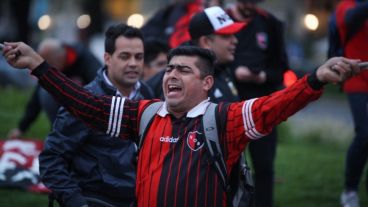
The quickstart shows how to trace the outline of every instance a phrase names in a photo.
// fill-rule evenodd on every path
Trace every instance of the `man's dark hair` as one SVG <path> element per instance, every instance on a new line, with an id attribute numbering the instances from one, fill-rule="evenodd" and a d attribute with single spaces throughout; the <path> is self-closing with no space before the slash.
<path id="1" fill-rule="evenodd" d="M 180 46 L 171 50 L 170 51 L 168 55 L 168 61 L 170 62 L 171 59 L 176 56 L 185 56 L 198 57 L 200 61 L 196 62 L 196 66 L 200 69 L 201 77 L 202 78 L 207 77 L 205 76 L 212 75 L 213 77 L 214 71 L 214 65 L 216 58 L 215 54 L 210 50 L 202 48 L 195 46 Z"/>
<path id="2" fill-rule="evenodd" d="M 199 41 L 200 37 L 198 38 L 192 39 L 186 42 L 185 43 L 185 44 L 190 45 L 199 46 Z M 215 34 L 211 34 L 207 35 L 202 35 L 210 39 L 212 39 L 217 35 Z"/>
<path id="3" fill-rule="evenodd" d="M 138 28 L 132 27 L 122 23 L 114 25 L 113 25 L 109 27 L 105 33 L 105 52 L 110 53 L 108 54 L 113 54 L 116 48 L 115 47 L 115 42 L 118 37 L 123 36 L 127 38 L 138 38 L 142 40 L 142 42 L 144 41 L 143 36 L 141 32 Z"/>
<path id="4" fill-rule="evenodd" d="M 166 42 L 160 39 L 154 38 L 149 38 L 144 40 L 144 63 L 147 64 L 148 64 L 158 57 L 157 56 L 161 53 L 167 54 L 170 48 Z"/>

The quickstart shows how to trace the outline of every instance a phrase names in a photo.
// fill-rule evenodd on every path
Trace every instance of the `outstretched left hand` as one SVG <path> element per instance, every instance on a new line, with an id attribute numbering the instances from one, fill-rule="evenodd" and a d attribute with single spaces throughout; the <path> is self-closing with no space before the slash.
<path id="1" fill-rule="evenodd" d="M 344 58 L 345 57 L 335 57 L 330 59 L 324 64 L 317 69 L 316 74 L 318 80 L 325 83 L 339 83 L 343 82 L 348 79 L 357 74 L 360 73 L 361 70 L 358 64 L 360 60 Z"/>

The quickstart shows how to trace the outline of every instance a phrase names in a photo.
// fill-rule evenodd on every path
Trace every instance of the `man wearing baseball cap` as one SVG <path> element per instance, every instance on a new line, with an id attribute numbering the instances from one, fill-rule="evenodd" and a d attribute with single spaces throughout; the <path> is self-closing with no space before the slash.
<path id="1" fill-rule="evenodd" d="M 245 25 L 245 23 L 240 23 L 234 22 L 228 14 L 221 8 L 216 6 L 205 9 L 204 11 L 197 14 L 191 19 L 189 26 L 189 33 L 191 37 L 192 43 L 202 48 L 208 49 L 213 51 L 217 58 L 217 63 L 215 64 L 214 73 L 215 82 L 214 86 L 210 92 L 211 101 L 216 102 L 224 101 L 229 102 L 239 101 L 238 94 L 228 65 L 233 61 L 236 47 L 238 41 L 234 34 L 240 31 Z"/>

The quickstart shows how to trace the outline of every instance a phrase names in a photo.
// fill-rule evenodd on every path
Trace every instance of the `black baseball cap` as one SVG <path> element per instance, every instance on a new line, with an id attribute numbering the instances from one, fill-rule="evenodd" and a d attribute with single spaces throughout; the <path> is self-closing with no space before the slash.
<path id="1" fill-rule="evenodd" d="M 234 34 L 240 31 L 246 24 L 241 22 L 234 22 L 230 16 L 221 8 L 217 6 L 207 8 L 193 16 L 189 24 L 189 33 L 192 39 L 197 39 L 202 36 L 213 34 L 224 35 L 229 35 Z"/>

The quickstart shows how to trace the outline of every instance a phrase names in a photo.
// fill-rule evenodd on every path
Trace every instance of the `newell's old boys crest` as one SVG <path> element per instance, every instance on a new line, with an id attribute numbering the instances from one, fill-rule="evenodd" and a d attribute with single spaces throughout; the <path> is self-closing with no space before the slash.
<path id="1" fill-rule="evenodd" d="M 197 131 L 193 131 L 195 132 L 189 132 L 187 138 L 187 144 L 190 149 L 194 151 L 196 151 L 200 149 L 204 146 L 204 140 L 203 136 L 199 136 L 202 134 Z"/>
<path id="2" fill-rule="evenodd" d="M 260 32 L 256 34 L 256 37 L 258 46 L 262 49 L 267 49 L 268 47 L 268 37 L 267 33 L 261 32 Z"/>

